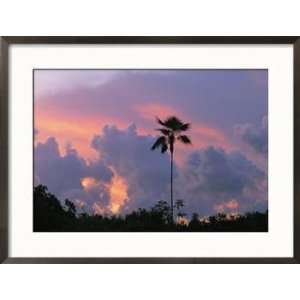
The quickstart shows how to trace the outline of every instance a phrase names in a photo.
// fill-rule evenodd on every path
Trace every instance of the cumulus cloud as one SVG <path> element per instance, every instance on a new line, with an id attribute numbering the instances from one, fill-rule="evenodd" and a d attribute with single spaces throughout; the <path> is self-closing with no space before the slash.
<path id="1" fill-rule="evenodd" d="M 62 156 L 59 151 L 59 148 L 57 142 L 54 137 L 49 137 L 45 143 L 38 143 L 35 148 L 34 159 L 35 184 L 46 184 L 49 190 L 62 200 L 66 198 L 70 198 L 70 200 L 77 200 L 84 201 L 88 207 L 92 206 L 94 202 L 100 202 L 106 205 L 109 199 L 107 187 L 105 183 L 109 183 L 113 176 L 112 171 L 101 162 L 98 161 L 87 164 L 85 160 L 78 155 L 77 151 L 70 146 L 66 146 L 66 154 Z M 85 190 L 81 180 L 86 177 L 91 177 L 100 182 L 93 189 Z"/>
<path id="2" fill-rule="evenodd" d="M 73 201 L 84 201 L 90 211 L 105 212 L 112 204 L 110 188 L 115 176 L 120 176 L 125 183 L 127 200 L 121 201 L 120 213 L 127 213 L 140 207 L 149 208 L 160 200 L 170 201 L 170 155 L 150 150 L 155 138 L 150 135 L 144 135 L 138 134 L 136 126 L 132 125 L 125 129 L 106 125 L 100 134 L 94 136 L 90 146 L 99 153 L 98 160 L 88 163 L 71 147 L 67 147 L 66 154 L 62 156 L 59 152 L 57 143 L 54 138 L 50 138 L 44 143 L 38 143 L 35 150 L 35 169 L 36 181 L 47 185 L 51 191 L 61 198 L 69 197 Z M 185 163 L 179 166 L 175 165 L 174 188 L 175 199 L 184 199 L 187 213 L 197 212 L 201 215 L 209 215 L 220 212 L 263 210 L 267 208 L 267 177 L 265 172 L 260 169 L 242 153 L 238 151 L 228 152 L 221 148 L 209 147 L 192 152 Z"/>
<path id="3" fill-rule="evenodd" d="M 237 208 L 241 211 L 253 210 L 257 201 L 265 204 L 260 207 L 266 209 L 267 203 L 267 189 L 260 189 L 261 182 L 265 180 L 266 174 L 250 161 L 241 153 L 237 151 L 227 152 L 220 148 L 208 147 L 208 148 L 194 152 L 189 158 L 181 173 L 179 184 L 184 186 L 181 193 L 182 198 L 185 199 L 190 211 L 200 210 L 199 213 L 205 215 L 218 211 L 220 207 L 236 210 Z"/>
<path id="4" fill-rule="evenodd" d="M 267 116 L 264 116 L 260 125 L 261 126 L 256 126 L 253 124 L 240 124 L 235 126 L 234 129 L 236 136 L 238 136 L 241 140 L 252 148 L 258 153 L 262 154 L 267 155 L 268 151 L 268 121 Z"/>
<path id="5" fill-rule="evenodd" d="M 169 188 L 170 175 L 169 172 L 170 168 L 168 155 L 163 155 L 158 152 L 151 152 L 150 149 L 154 141 L 153 136 L 138 135 L 135 125 L 131 125 L 126 129 L 122 130 L 114 126 L 105 126 L 101 135 L 96 135 L 92 141 L 92 147 L 99 152 L 104 163 L 116 171 L 121 176 L 125 179 L 128 188 L 127 192 L 130 200 L 124 210 L 129 210 L 140 207 L 149 207 L 153 205 L 159 200 L 167 200 Z"/>
<path id="6" fill-rule="evenodd" d="M 113 182 L 114 176 L 119 176 L 125 181 L 126 189 L 124 196 L 129 199 L 124 199 L 125 206 L 121 207 L 121 212 L 127 212 L 140 207 L 151 207 L 159 200 L 168 200 L 169 196 L 170 168 L 168 155 L 163 155 L 158 152 L 151 152 L 150 148 L 155 140 L 153 136 L 138 135 L 135 125 L 132 125 L 123 130 L 119 129 L 115 126 L 105 126 L 100 135 L 95 135 L 90 146 L 99 153 L 98 159 L 88 163 L 79 155 L 75 149 L 70 146 L 66 146 L 65 155 L 60 155 L 58 144 L 55 138 L 48 138 L 46 142 L 37 144 L 35 148 L 35 184 L 43 184 L 47 185 L 49 190 L 61 199 L 68 198 L 80 204 L 84 202 L 89 212 L 108 212 L 112 205 L 112 196 L 110 188 Z"/>
<path id="7" fill-rule="evenodd" d="M 184 199 L 188 213 L 196 211 L 203 215 L 217 212 L 217 208 L 224 207 L 226 211 L 232 210 L 247 211 L 257 208 L 262 210 L 267 208 L 267 187 L 262 183 L 266 181 L 266 174 L 240 152 L 236 151 L 228 152 L 221 148 L 208 147 L 204 149 L 193 152 L 183 166 L 176 166 L 174 191 L 176 199 Z M 127 205 L 128 210 L 135 209 L 139 207 L 149 207 L 159 200 L 163 199 L 169 201 L 170 164 L 168 155 L 162 155 L 158 152 L 148 152 L 154 140 L 152 136 L 137 135 L 136 127 L 132 125 L 125 130 L 121 130 L 114 126 L 105 126 L 102 135 L 95 136 L 91 145 L 100 153 L 104 163 L 116 170 L 116 172 L 126 179 L 130 201 Z"/>

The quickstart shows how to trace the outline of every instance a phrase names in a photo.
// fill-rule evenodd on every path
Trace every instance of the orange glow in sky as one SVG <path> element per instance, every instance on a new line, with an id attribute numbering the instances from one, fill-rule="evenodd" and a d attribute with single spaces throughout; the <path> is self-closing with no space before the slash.
<path id="1" fill-rule="evenodd" d="M 97 152 L 91 147 L 91 143 L 93 136 L 102 132 L 103 126 L 113 124 L 122 129 L 128 126 L 127 122 L 123 122 L 122 120 L 118 120 L 101 115 L 88 117 L 77 114 L 72 114 L 50 107 L 40 107 L 37 105 L 35 112 L 35 128 L 38 129 L 38 133 L 35 138 L 35 143 L 40 142 L 44 142 L 48 138 L 54 136 L 58 142 L 60 153 L 65 155 L 65 146 L 70 143 L 74 149 L 75 148 L 82 157 L 86 159 L 95 159 L 97 156 Z"/>
<path id="2" fill-rule="evenodd" d="M 128 200 L 127 187 L 125 180 L 114 171 L 114 175 L 112 179 L 112 182 L 109 188 L 110 196 L 110 209 L 113 214 L 118 213 L 120 210 Z"/>
<path id="3" fill-rule="evenodd" d="M 126 183 L 124 179 L 120 176 L 113 170 L 112 170 L 114 175 L 113 175 L 111 183 L 106 185 L 109 191 L 110 197 L 110 201 L 108 209 L 109 211 L 110 212 L 115 214 L 120 212 L 120 210 L 125 204 L 128 200 L 128 196 L 127 191 L 128 188 Z M 96 186 L 100 184 L 95 178 L 91 177 L 85 177 L 81 179 L 81 185 L 83 186 L 84 190 L 88 191 L 93 188 L 98 187 Z M 102 204 L 97 203 L 94 208 L 97 213 L 103 213 L 106 209 L 100 205 Z"/>
<path id="4" fill-rule="evenodd" d="M 81 179 L 81 184 L 85 190 L 88 190 L 96 186 L 97 186 L 97 182 L 95 178 L 91 177 L 85 177 Z"/>
<path id="5" fill-rule="evenodd" d="M 231 212 L 235 211 L 239 208 L 239 204 L 237 200 L 235 199 L 231 199 L 226 202 L 225 202 L 218 204 L 214 205 L 214 208 L 217 213 L 221 213 L 225 212 L 226 209 L 231 211 Z"/>

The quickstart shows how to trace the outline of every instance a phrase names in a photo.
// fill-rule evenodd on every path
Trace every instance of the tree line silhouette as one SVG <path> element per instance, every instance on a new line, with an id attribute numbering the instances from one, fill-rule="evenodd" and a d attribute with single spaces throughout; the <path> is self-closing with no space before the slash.
<path id="1" fill-rule="evenodd" d="M 243 215 L 234 215 L 218 214 L 201 220 L 195 212 L 190 220 L 188 220 L 183 210 L 185 206 L 183 200 L 177 200 L 172 210 L 167 201 L 158 201 L 152 208 L 148 209 L 140 208 L 124 216 L 118 215 L 91 215 L 84 212 L 80 212 L 74 203 L 66 198 L 63 206 L 57 197 L 49 192 L 46 186 L 39 185 L 34 188 L 34 231 L 37 232 L 264 232 L 268 231 L 268 211 L 263 213 L 257 212 L 247 213 Z M 172 221 L 173 210 L 176 210 L 176 221 Z"/>

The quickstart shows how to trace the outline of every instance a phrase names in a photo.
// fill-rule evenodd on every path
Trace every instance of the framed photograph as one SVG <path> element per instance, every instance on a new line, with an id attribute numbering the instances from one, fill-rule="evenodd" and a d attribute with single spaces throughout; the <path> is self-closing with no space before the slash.
<path id="1" fill-rule="evenodd" d="M 0 261 L 6 263 L 299 263 L 300 255 L 299 142 L 300 60 L 300 42 L 298 37 L 1 37 L 1 85 L 0 244 Z"/>

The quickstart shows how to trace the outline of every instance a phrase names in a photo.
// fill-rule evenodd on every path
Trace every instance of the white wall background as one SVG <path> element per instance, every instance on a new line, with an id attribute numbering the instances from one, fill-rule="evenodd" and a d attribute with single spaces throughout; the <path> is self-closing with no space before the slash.
<path id="1" fill-rule="evenodd" d="M 212 0 L 204 2 L 198 1 L 159 0 L 146 0 L 74 1 L 52 0 L 37 1 L 31 0 L 23 1 L 8 0 L 0 2 L 0 35 L 7 35 L 300 35 L 299 9 L 300 5 L 298 0 L 272 1 L 250 0 L 252 1 Z M 0 299 L 52 299 L 198 299 L 292 299 L 299 299 L 300 293 L 298 288 L 300 275 L 300 267 L 295 265 L 197 265 L 193 266 L 173 265 L 120 265 L 48 265 L 0 265 Z"/>

